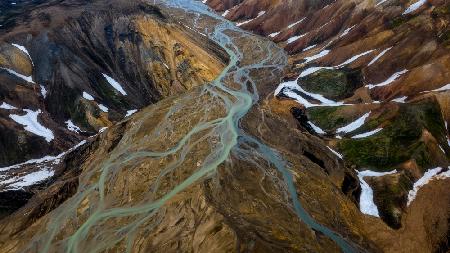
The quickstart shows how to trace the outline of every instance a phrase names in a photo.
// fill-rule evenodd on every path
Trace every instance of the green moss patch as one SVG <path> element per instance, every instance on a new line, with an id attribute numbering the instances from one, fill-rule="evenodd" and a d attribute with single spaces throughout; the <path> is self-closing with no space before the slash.
<path id="1" fill-rule="evenodd" d="M 438 165 L 431 159 L 430 153 L 425 144 L 420 140 L 423 130 L 426 129 L 441 143 L 445 143 L 445 128 L 441 113 L 440 108 L 437 102 L 432 99 L 413 104 L 405 104 L 401 105 L 397 114 L 387 125 L 382 131 L 372 136 L 361 139 L 345 139 L 339 142 L 339 148 L 344 155 L 347 161 L 360 167 L 374 169 L 378 171 L 386 171 L 390 170 L 401 163 L 411 159 L 415 159 L 418 165 L 425 169 Z M 374 128 L 374 124 L 370 122 L 363 128 L 357 132 L 362 132 L 370 125 Z"/>
<path id="2" fill-rule="evenodd" d="M 388 25 L 389 29 L 393 29 L 398 27 L 408 22 L 409 18 L 409 17 L 402 15 L 403 16 L 399 16 L 389 21 L 388 20 Z"/>
<path id="3" fill-rule="evenodd" d="M 95 80 L 91 81 L 96 85 L 92 85 L 96 92 L 99 96 L 100 97 L 106 101 L 102 104 L 104 104 L 111 109 L 112 108 L 128 108 L 128 104 L 122 95 L 112 87 L 102 75 L 97 75 L 97 80 Z"/>
<path id="4" fill-rule="evenodd" d="M 337 70 L 333 69 L 323 69 L 298 80 L 300 84 L 305 90 L 313 93 L 317 93 L 322 95 L 327 98 L 334 100 L 341 100 L 352 96 L 355 90 L 363 86 L 361 71 L 360 70 L 342 69 Z"/>
<path id="5" fill-rule="evenodd" d="M 84 129 L 91 132 L 95 132 L 94 128 L 90 125 L 86 117 L 86 112 L 93 109 L 91 109 L 87 108 L 87 105 L 79 100 L 77 100 L 71 108 L 68 108 L 70 116 L 70 117 L 75 124 L 83 129 Z M 94 113 L 94 117 L 99 117 L 99 116 L 98 112 L 96 116 Z"/>
<path id="6" fill-rule="evenodd" d="M 439 6 L 434 8 L 431 14 L 432 17 L 435 18 L 444 17 L 450 14 L 450 4 L 446 4 L 448 5 Z"/>
<path id="7" fill-rule="evenodd" d="M 363 115 L 365 112 L 355 115 L 350 115 L 346 113 L 342 113 L 341 111 L 345 106 L 340 106 L 338 107 L 312 107 L 307 109 L 307 115 L 310 120 L 316 125 L 323 129 L 324 131 L 329 132 L 334 132 L 337 128 L 342 127 L 352 122 Z"/>

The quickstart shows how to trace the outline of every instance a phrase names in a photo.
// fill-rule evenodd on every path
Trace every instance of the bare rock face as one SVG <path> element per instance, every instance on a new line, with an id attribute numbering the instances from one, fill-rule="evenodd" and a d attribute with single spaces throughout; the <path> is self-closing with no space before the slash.
<path id="1" fill-rule="evenodd" d="M 112 2 L 92 3 L 80 1 L 44 1 L 20 2 L 20 7 L 5 7 L 1 14 L 3 25 L 0 34 L 0 153 L 2 203 L 0 209 L 1 217 L 16 210 L 25 204 L 36 192 L 50 186 L 55 178 L 60 176 L 61 159 L 71 147 L 105 127 L 111 126 L 132 112 L 169 96 L 179 94 L 212 80 L 219 74 L 228 58 L 222 48 L 203 36 L 198 36 L 191 30 L 174 22 L 157 7 L 138 3 Z M 76 188 L 76 183 L 71 183 L 71 191 Z M 52 192 L 49 201 L 54 202 Z"/>
<path id="2" fill-rule="evenodd" d="M 60 0 L 46 3 L 21 3 L 21 8 L 16 11 L 30 9 L 27 15 L 14 14 L 15 7 L 3 14 L 6 29 L 0 32 L 1 41 L 0 46 L 0 101 L 12 105 L 14 109 L 1 109 L 1 137 L 0 165 L 6 166 L 50 154 L 58 154 L 105 126 L 109 126 L 123 118 L 129 110 L 135 110 L 156 102 L 165 97 L 183 92 L 211 80 L 218 75 L 227 59 L 222 50 L 205 38 L 194 35 L 192 31 L 174 23 L 157 8 L 144 5 L 119 2 L 114 7 L 114 2 L 98 4 L 71 1 L 59 4 Z M 37 119 L 53 138 L 45 139 L 35 133 L 23 129 L 24 125 L 8 117 L 13 113 L 23 117 L 26 108 L 38 114 Z"/>

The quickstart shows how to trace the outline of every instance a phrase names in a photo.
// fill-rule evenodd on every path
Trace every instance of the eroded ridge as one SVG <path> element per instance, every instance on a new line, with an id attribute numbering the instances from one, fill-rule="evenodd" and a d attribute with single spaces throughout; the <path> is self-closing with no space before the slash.
<path id="1" fill-rule="evenodd" d="M 84 164 L 77 191 L 73 196 L 38 222 L 44 225 L 29 229 L 25 233 L 35 234 L 30 242 L 18 242 L 14 247 L 20 251 L 53 252 L 97 252 L 110 251 L 131 252 L 137 249 L 150 249 L 143 240 L 164 221 L 167 210 L 164 206 L 176 200 L 179 194 L 190 189 L 203 180 L 213 177 L 218 167 L 229 166 L 236 160 L 253 164 L 260 170 L 276 169 L 281 177 L 267 172 L 268 177 L 284 198 L 291 200 L 293 210 L 301 221 L 314 230 L 318 231 L 336 243 L 344 252 L 353 252 L 352 246 L 334 232 L 316 222 L 303 208 L 298 198 L 289 167 L 279 154 L 256 138 L 246 134 L 240 127 L 241 120 L 259 100 L 259 84 L 254 75 L 264 74 L 265 83 L 276 82 L 287 62 L 286 54 L 273 43 L 245 32 L 208 11 L 200 2 L 183 0 L 164 2 L 171 8 L 175 7 L 186 12 L 185 25 L 205 33 L 224 48 L 230 56 L 230 63 L 216 80 L 180 96 L 168 98 L 139 112 L 131 120 L 113 128 L 103 134 L 105 139 L 119 131 L 123 133 L 118 144 L 111 150 L 99 150 Z M 243 42 L 254 49 L 242 51 Z M 206 24 L 216 24 L 212 28 Z"/>

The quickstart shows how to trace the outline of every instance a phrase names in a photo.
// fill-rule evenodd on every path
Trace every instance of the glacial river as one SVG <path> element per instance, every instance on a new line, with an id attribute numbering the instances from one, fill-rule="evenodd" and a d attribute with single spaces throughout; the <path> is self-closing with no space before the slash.
<path id="1" fill-rule="evenodd" d="M 244 31 L 211 11 L 199 1 L 187 0 L 172 0 L 158 3 L 183 10 L 193 18 L 189 26 L 205 34 L 225 49 L 231 58 L 229 64 L 213 82 L 171 101 L 161 101 L 160 105 L 151 106 L 143 111 L 142 120 L 135 122 L 115 149 L 99 164 L 95 164 L 80 175 L 80 184 L 76 194 L 48 215 L 46 222 L 46 230 L 39 233 L 30 241 L 26 250 L 41 252 L 100 252 L 110 249 L 131 252 L 134 241 L 143 225 L 150 231 L 158 222 L 158 209 L 175 196 L 200 180 L 210 175 L 233 154 L 244 159 L 260 160 L 271 163 L 282 174 L 285 186 L 290 196 L 293 208 L 299 219 L 313 229 L 320 232 L 331 239 L 345 252 L 356 252 L 353 246 L 336 233 L 316 222 L 305 210 L 299 201 L 293 179 L 286 163 L 278 153 L 255 138 L 245 133 L 240 127 L 240 120 L 259 99 L 257 88 L 258 84 L 250 75 L 252 70 L 266 68 L 280 74 L 288 62 L 284 51 L 269 41 L 254 47 L 266 52 L 264 58 L 256 59 L 250 64 L 235 39 L 254 36 Z M 149 193 L 140 193 L 138 201 L 122 201 L 111 191 L 125 177 L 129 176 L 143 164 L 153 164 L 159 167 L 155 180 L 148 184 Z M 173 185 L 166 177 L 184 171 L 187 175 Z M 216 21 L 214 27 L 201 27 L 205 18 Z M 162 120 L 149 127 L 147 121 L 158 115 Z M 224 80 L 232 80 L 233 86 L 226 85 Z M 141 136 L 131 143 L 126 141 Z"/>

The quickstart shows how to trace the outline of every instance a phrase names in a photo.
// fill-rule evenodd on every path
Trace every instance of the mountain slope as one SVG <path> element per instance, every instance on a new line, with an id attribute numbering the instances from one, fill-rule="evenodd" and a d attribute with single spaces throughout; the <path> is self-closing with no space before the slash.
<path id="1" fill-rule="evenodd" d="M 0 165 L 6 166 L 22 162 L 48 154 L 58 154 L 100 129 L 122 119 L 129 111 L 139 109 L 168 96 L 182 92 L 212 79 L 218 74 L 227 58 L 219 48 L 202 37 L 194 36 L 190 30 L 175 24 L 157 9 L 143 5 L 120 3 L 121 11 L 111 7 L 114 3 L 95 4 L 67 2 L 51 2 L 35 6 L 27 16 L 13 16 L 12 21 L 16 26 L 2 31 L 0 66 L 2 84 L 0 99 L 11 107 L 0 109 L 2 120 Z M 38 118 L 28 124 L 41 125 L 34 133 L 22 128 L 24 124 L 12 119 L 10 115 L 23 116 L 25 108 L 36 114 Z M 202 48 L 197 45 L 207 45 Z"/>
<path id="2" fill-rule="evenodd" d="M 438 185 L 449 181 L 448 174 L 450 154 L 448 100 L 449 95 L 448 40 L 449 1 L 345 1 L 323 2 L 314 7 L 307 1 L 242 1 L 231 4 L 227 1 L 209 1 L 205 3 L 242 28 L 270 38 L 289 53 L 290 68 L 285 74 L 285 81 L 274 91 L 279 99 L 289 98 L 298 101 L 297 105 L 286 103 L 276 105 L 289 109 L 297 106 L 301 110 L 291 110 L 293 116 L 300 119 L 302 128 L 322 138 L 342 155 L 347 165 L 358 170 L 363 188 L 360 204 L 360 210 L 368 215 L 379 216 L 391 227 L 398 230 L 398 234 L 407 234 L 408 227 L 412 227 L 410 204 L 419 201 L 414 199 L 417 187 L 431 175 L 430 179 L 439 179 L 444 181 L 431 180 L 429 188 L 441 191 Z M 439 218 L 443 227 L 439 229 L 440 239 L 433 239 L 423 252 L 430 252 L 448 247 L 448 227 L 447 214 Z M 432 211 L 449 213 L 445 200 L 434 199 L 443 205 L 435 208 L 424 202 L 420 203 L 429 207 L 423 215 Z M 429 224 L 415 224 L 415 234 L 428 230 Z M 400 240 L 397 244 L 412 243 Z M 420 252 L 416 247 L 410 247 L 415 252 Z M 393 250 L 387 244 L 386 252 Z M 373 189 L 374 195 L 369 194 Z"/>
<path id="3" fill-rule="evenodd" d="M 447 2 L 421 2 L 416 3 L 357 1 L 202 1 L 182 0 L 139 2 L 97 0 L 93 1 L 31 1 L 7 15 L 6 29 L 2 30 L 4 46 L 0 59 L 8 89 L 2 109 L 12 137 L 24 132 L 50 146 L 57 144 L 52 153 L 44 149 L 28 158 L 30 151 L 19 153 L 17 161 L 40 158 L 0 169 L 0 215 L 0 252 L 380 252 L 444 252 L 448 249 L 450 194 L 448 190 L 448 104 L 445 32 L 448 18 Z M 39 123 L 18 127 L 13 122 L 29 120 Z M 77 114 L 87 123 L 82 125 L 72 113 L 77 107 Z M 71 133 L 77 126 L 87 133 Z M 29 9 L 34 10 L 30 16 L 19 13 Z M 54 126 L 42 119 L 41 114 L 46 115 Z M 4 158 L 7 165 L 15 163 L 9 158 Z M 205 4 L 220 12 L 215 15 Z M 70 134 L 60 134 L 54 129 L 61 129 Z M 47 144 L 50 133 L 55 137 Z"/>

